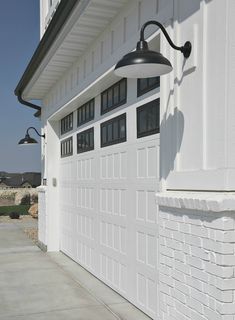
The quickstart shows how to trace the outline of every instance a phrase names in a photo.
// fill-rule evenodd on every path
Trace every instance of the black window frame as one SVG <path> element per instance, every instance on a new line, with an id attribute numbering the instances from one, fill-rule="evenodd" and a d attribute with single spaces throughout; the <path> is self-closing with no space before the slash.
<path id="1" fill-rule="evenodd" d="M 60 146 L 60 152 L 61 158 L 66 158 L 64 157 L 72 156 L 73 154 L 73 136 L 69 136 L 71 137 L 65 139 L 61 141 Z M 69 142 L 71 143 L 68 143 Z"/>
<path id="2" fill-rule="evenodd" d="M 101 93 L 101 115 L 102 115 L 122 105 L 126 103 L 127 99 L 127 80 L 128 79 L 124 78 L 119 81 L 105 90 Z M 116 88 L 118 88 L 118 102 L 114 103 L 114 93 Z M 121 86 L 124 85 L 125 94 L 123 99 L 121 99 Z M 112 101 L 110 106 L 108 106 L 108 97 L 110 93 L 112 95 L 111 98 Z M 106 101 L 106 107 L 104 107 L 104 101 Z"/>
<path id="3" fill-rule="evenodd" d="M 136 108 L 136 114 L 137 128 L 136 126 L 137 132 L 137 138 L 140 138 L 155 134 L 160 133 L 160 98 L 159 98 L 157 99 L 156 99 L 147 103 Z M 140 114 L 143 110 L 148 108 L 152 108 L 155 103 L 157 104 L 156 108 L 158 109 L 157 113 L 158 121 L 158 126 L 155 128 L 151 130 L 147 130 L 144 132 L 139 132 L 140 130 Z"/>
<path id="4" fill-rule="evenodd" d="M 78 133 L 77 134 L 77 154 L 78 154 L 94 150 L 94 127 L 91 127 L 91 128 L 84 130 Z M 79 138 L 80 137 L 84 135 L 86 135 L 87 133 L 89 136 L 89 143 L 90 145 L 87 147 L 81 148 L 80 149 L 78 144 Z M 92 140 L 90 140 L 90 133 L 92 133 Z M 93 143 L 90 144 L 90 142 L 91 142 Z"/>
<path id="5" fill-rule="evenodd" d="M 63 135 L 73 130 L 73 112 L 71 112 L 71 113 L 67 115 L 63 118 L 60 121 L 60 129 L 61 135 Z M 72 123 L 72 126 L 70 126 L 70 123 Z"/>
<path id="6" fill-rule="evenodd" d="M 86 123 L 91 121 L 94 120 L 95 114 L 95 99 L 93 98 L 81 106 L 77 109 L 77 127 L 81 126 Z M 84 111 L 85 117 L 85 119 L 80 121 L 80 113 L 81 115 Z M 89 117 L 87 117 L 87 116 L 87 111 L 88 109 Z"/>
<path id="7" fill-rule="evenodd" d="M 141 79 L 137 79 L 137 97 L 141 96 L 146 93 L 156 88 L 160 87 L 160 78 L 159 76 L 157 77 L 145 78 Z M 147 82 L 147 84 L 146 88 L 141 90 L 141 81 L 143 81 L 143 80 Z M 151 82 L 154 78 L 156 79 L 156 83 L 151 84 Z"/>
<path id="8" fill-rule="evenodd" d="M 101 148 L 112 145 L 124 142 L 126 142 L 127 138 L 127 132 L 126 117 L 126 113 L 124 113 L 120 115 L 111 119 L 100 124 L 100 142 Z M 106 138 L 107 138 L 108 134 L 108 130 L 111 124 L 112 126 L 112 138 L 114 134 L 114 123 L 118 122 L 118 138 L 111 140 L 113 141 L 108 141 L 107 139 L 103 142 L 104 141 L 103 132 L 104 128 L 106 128 Z M 120 123 L 123 119 L 124 120 L 125 126 L 125 134 L 122 138 L 121 136 L 120 127 Z"/>

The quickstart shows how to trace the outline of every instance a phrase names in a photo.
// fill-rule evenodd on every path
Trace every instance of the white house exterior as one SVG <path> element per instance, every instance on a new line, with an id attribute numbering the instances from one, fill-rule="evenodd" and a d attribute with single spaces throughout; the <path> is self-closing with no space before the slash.
<path id="1" fill-rule="evenodd" d="M 42 142 L 42 173 L 44 184 L 39 190 L 39 239 L 48 251 L 62 251 L 154 319 L 165 320 L 235 320 L 235 111 L 234 99 L 235 85 L 235 0 L 99 0 L 55 1 L 41 0 L 41 41 L 37 50 L 16 89 L 16 93 L 28 101 L 35 99 L 42 101 L 41 113 L 42 131 L 47 136 Z M 121 57 L 135 48 L 141 26 L 148 20 L 157 20 L 163 24 L 176 45 L 183 45 L 188 39 L 192 44 L 192 54 L 186 61 L 178 51 L 171 48 L 161 32 L 155 26 L 146 28 L 147 41 L 154 50 L 159 50 L 172 62 L 173 72 L 158 79 L 153 79 L 137 84 L 137 79 L 121 79 L 114 75 L 114 66 Z"/>

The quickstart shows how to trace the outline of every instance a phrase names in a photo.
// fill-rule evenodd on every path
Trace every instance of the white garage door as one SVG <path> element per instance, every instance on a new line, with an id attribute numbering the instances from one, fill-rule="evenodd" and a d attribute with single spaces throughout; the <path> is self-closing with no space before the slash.
<path id="1" fill-rule="evenodd" d="M 60 214 L 61 236 L 61 250 L 153 318 L 156 318 L 157 306 L 157 248 L 158 244 L 157 225 L 157 207 L 155 201 L 155 194 L 159 186 L 159 134 L 142 135 L 141 131 L 146 130 L 145 125 L 139 127 L 140 137 L 137 139 L 137 118 L 145 115 L 140 107 L 137 111 L 138 104 L 110 112 L 101 117 L 97 108 L 94 120 L 73 131 L 73 155 L 61 159 L 60 172 L 60 192 L 61 210 Z M 105 147 L 101 147 L 102 124 L 108 120 L 106 128 L 115 121 L 116 117 L 126 120 L 124 143 L 119 135 L 120 142 L 110 145 L 103 136 L 102 138 Z M 77 133 L 94 131 L 94 150 L 77 154 L 77 140 L 81 135 L 77 137 Z M 152 103 L 158 104 L 160 100 L 156 100 Z"/>

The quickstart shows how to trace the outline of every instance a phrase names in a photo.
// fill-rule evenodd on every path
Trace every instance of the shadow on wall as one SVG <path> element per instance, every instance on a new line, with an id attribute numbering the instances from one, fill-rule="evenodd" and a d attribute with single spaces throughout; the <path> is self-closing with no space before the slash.
<path id="1" fill-rule="evenodd" d="M 174 109 L 174 113 L 167 116 L 167 113 L 165 113 L 161 124 L 161 128 L 160 151 L 161 149 L 160 158 L 160 162 L 161 174 L 160 172 L 162 178 L 166 179 L 169 174 L 174 168 L 175 159 L 178 152 L 179 152 L 182 141 L 184 129 L 184 117 L 182 112 L 176 107 Z M 170 95 L 173 93 L 170 93 L 169 97 L 170 99 Z"/>

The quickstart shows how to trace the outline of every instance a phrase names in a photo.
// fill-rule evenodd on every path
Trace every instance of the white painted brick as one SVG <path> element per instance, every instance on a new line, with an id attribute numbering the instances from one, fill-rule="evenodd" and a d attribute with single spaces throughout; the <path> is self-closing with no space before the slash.
<path id="1" fill-rule="evenodd" d="M 159 266 L 159 272 L 165 275 L 170 276 L 171 276 L 172 270 L 173 269 L 169 267 L 160 263 Z"/>
<path id="2" fill-rule="evenodd" d="M 187 296 L 186 301 L 187 306 L 188 306 L 192 309 L 196 311 L 200 314 L 203 314 L 204 305 L 200 302 L 199 301 L 194 299 L 190 297 L 188 297 Z"/>
<path id="3" fill-rule="evenodd" d="M 161 282 L 159 284 L 159 288 L 160 292 L 161 292 L 169 296 L 170 296 L 170 287 L 167 285 Z"/>
<path id="4" fill-rule="evenodd" d="M 190 319 L 191 312 L 190 308 L 186 305 L 181 303 L 182 302 L 176 301 L 175 302 L 175 306 L 177 311 L 178 311 Z"/>
<path id="5" fill-rule="evenodd" d="M 174 250 L 169 247 L 165 246 L 161 246 L 160 244 L 159 249 L 162 255 L 169 257 L 174 257 Z"/>
<path id="6" fill-rule="evenodd" d="M 179 261 L 175 261 L 175 269 L 184 273 L 184 274 L 188 274 L 189 276 L 190 272 L 190 267 L 187 265 Z"/>
<path id="7" fill-rule="evenodd" d="M 194 256 L 199 258 L 203 260 L 209 261 L 209 255 L 208 253 L 205 249 L 192 246 L 191 249 L 191 254 Z"/>
<path id="8" fill-rule="evenodd" d="M 211 310 L 216 310 L 216 300 L 214 298 L 210 297 L 209 298 L 209 308 L 213 309 Z"/>
<path id="9" fill-rule="evenodd" d="M 167 245 L 166 244 L 166 239 L 163 237 L 159 237 L 159 244 L 163 246 Z"/>
<path id="10" fill-rule="evenodd" d="M 193 225 L 191 227 L 191 234 L 195 235 L 199 237 L 206 238 L 208 238 L 209 234 L 209 233 L 208 229 L 205 228 L 201 226 L 197 226 Z"/>
<path id="11" fill-rule="evenodd" d="M 170 307 L 169 309 L 169 313 L 170 315 L 169 320 L 188 320 L 190 319 L 176 309 L 175 307 Z"/>
<path id="12" fill-rule="evenodd" d="M 220 230 L 234 230 L 235 226 L 234 225 L 234 218 L 230 217 L 224 217 L 220 215 L 217 219 L 213 219 L 209 221 L 203 221 L 203 225 L 206 227 L 215 229 Z"/>
<path id="13" fill-rule="evenodd" d="M 190 287 L 187 285 L 180 282 L 176 280 L 175 281 L 175 288 L 180 291 L 186 295 L 189 295 L 190 293 Z"/>
<path id="14" fill-rule="evenodd" d="M 161 274 L 161 276 L 159 280 L 160 282 L 165 284 L 171 287 L 175 286 L 174 285 L 174 279 L 171 277 L 167 276 L 163 274 Z"/>
<path id="15" fill-rule="evenodd" d="M 175 231 L 179 230 L 179 224 L 177 222 L 173 221 L 165 221 L 164 224 L 165 228 L 172 230 L 177 230 Z"/>
<path id="16" fill-rule="evenodd" d="M 209 295 L 218 301 L 223 302 L 229 303 L 233 302 L 233 291 L 231 290 L 226 291 L 222 291 L 219 289 L 211 285 L 205 284 L 204 283 L 204 287 L 203 292 Z"/>
<path id="17" fill-rule="evenodd" d="M 174 255 L 175 260 L 178 260 L 184 263 L 186 259 L 185 258 L 185 254 L 181 251 L 176 251 L 175 250 Z"/>
<path id="18" fill-rule="evenodd" d="M 209 239 L 214 240 L 215 242 L 216 238 L 216 230 L 212 229 L 208 229 L 209 233 Z"/>
<path id="19" fill-rule="evenodd" d="M 173 267 L 174 265 L 174 259 L 173 258 L 165 257 L 165 265 L 170 266 L 168 267 Z"/>
<path id="20" fill-rule="evenodd" d="M 197 300 L 203 304 L 203 305 L 208 306 L 209 304 L 209 297 L 205 294 L 201 294 L 203 293 L 193 288 L 191 288 L 190 293 L 191 293 L 191 297 Z"/>
<path id="21" fill-rule="evenodd" d="M 186 302 L 186 295 L 182 293 L 182 292 L 178 290 L 173 288 L 172 290 L 171 288 L 171 296 L 181 302 L 184 303 Z"/>
<path id="22" fill-rule="evenodd" d="M 165 295 L 166 303 L 168 306 L 174 306 L 174 299 L 171 297 L 173 296 Z"/>
<path id="23" fill-rule="evenodd" d="M 192 310 L 191 313 L 191 320 L 206 320 L 208 319 L 203 316 L 204 315 L 199 314 L 196 312 Z"/>
<path id="24" fill-rule="evenodd" d="M 223 213 L 188 211 L 184 208 L 181 215 L 180 209 L 176 209 L 178 210 L 176 214 L 172 213 L 168 213 L 169 222 L 165 217 L 163 222 L 164 228 L 160 228 L 160 240 L 159 259 L 161 263 L 159 268 L 160 296 L 163 295 L 161 299 L 160 303 L 166 305 L 161 307 L 165 312 L 159 312 L 160 316 L 159 320 L 235 320 L 235 231 L 234 216 L 223 216 Z"/>
<path id="25" fill-rule="evenodd" d="M 231 315 L 223 315 L 223 320 L 235 320 L 235 316 Z"/>
<path id="26" fill-rule="evenodd" d="M 186 258 L 186 263 L 189 265 L 194 266 L 194 267 L 202 270 L 204 267 L 204 263 L 200 258 L 192 256 L 187 255 Z"/>
<path id="27" fill-rule="evenodd" d="M 191 254 L 191 246 L 188 244 L 182 244 L 182 251 L 187 254 Z"/>
<path id="28" fill-rule="evenodd" d="M 235 292 L 235 278 L 230 279 L 226 279 L 216 278 L 216 282 L 215 284 L 218 289 L 223 290 L 234 290 Z"/>
<path id="29" fill-rule="evenodd" d="M 175 250 L 183 251 L 182 250 L 182 243 L 178 241 L 171 239 L 166 239 L 166 246 L 167 246 Z"/>
<path id="30" fill-rule="evenodd" d="M 224 243 L 215 241 L 210 239 L 204 239 L 206 238 L 202 239 L 202 246 L 205 250 L 214 252 L 224 254 L 233 254 L 234 250 L 234 245 L 229 243 Z"/>
<path id="31" fill-rule="evenodd" d="M 232 267 L 225 267 L 219 266 L 215 264 L 209 262 L 205 262 L 205 271 L 210 274 L 214 275 L 221 278 L 232 278 L 234 275 L 234 268 Z"/>
<path id="32" fill-rule="evenodd" d="M 201 226 L 202 225 L 202 221 L 200 213 L 199 215 L 189 215 L 185 216 L 185 223 L 195 225 Z"/>
<path id="33" fill-rule="evenodd" d="M 186 234 L 185 237 L 185 241 L 186 243 L 197 247 L 201 247 L 202 241 L 203 240 L 199 237 L 192 235 L 190 235 Z"/>
<path id="34" fill-rule="evenodd" d="M 235 255 L 228 255 L 216 254 L 216 258 L 215 260 L 216 264 L 220 265 L 221 266 L 235 266 Z"/>
<path id="35" fill-rule="evenodd" d="M 181 223 L 183 222 L 183 218 L 182 214 L 178 213 L 180 214 L 174 213 L 176 214 L 171 214 L 169 218 L 169 220 Z"/>
<path id="36" fill-rule="evenodd" d="M 186 282 L 189 286 L 194 288 L 200 291 L 204 290 L 203 289 L 203 282 L 191 276 L 186 276 Z"/>
<path id="37" fill-rule="evenodd" d="M 164 219 L 170 220 L 169 219 L 170 214 L 163 210 L 159 210 L 159 218 Z"/>
<path id="38" fill-rule="evenodd" d="M 206 307 L 204 307 L 204 312 L 206 319 L 211 320 L 224 320 L 221 317 L 221 316 L 218 312 Z"/>
<path id="39" fill-rule="evenodd" d="M 185 276 L 186 278 L 185 274 L 174 269 L 172 271 L 172 278 L 179 281 L 183 283 L 185 283 Z"/>
<path id="40" fill-rule="evenodd" d="M 191 267 L 191 275 L 195 278 L 200 280 L 204 282 L 208 282 L 208 278 L 209 278 L 208 274 L 204 271 L 193 267 Z"/>
<path id="41" fill-rule="evenodd" d="M 171 230 L 163 228 L 164 227 L 160 227 L 159 230 L 159 234 L 161 237 L 168 238 L 173 238 L 173 234 Z"/>
<path id="42" fill-rule="evenodd" d="M 216 302 L 216 309 L 220 314 L 225 315 L 234 315 L 235 313 L 235 302 L 231 303 L 224 303 Z"/>
<path id="43" fill-rule="evenodd" d="M 184 242 L 185 241 L 184 234 L 178 231 L 173 231 L 173 239 L 179 241 L 180 242 Z"/>
<path id="44" fill-rule="evenodd" d="M 161 294 L 163 295 L 160 295 L 160 300 L 159 298 L 160 301 L 160 305 L 159 303 L 160 310 L 164 312 L 165 314 L 167 311 L 167 306 L 166 302 L 165 295 Z"/>
<path id="45" fill-rule="evenodd" d="M 226 231 L 216 230 L 216 240 L 218 241 L 231 243 L 235 243 L 235 232 L 234 230 Z"/>
<path id="46" fill-rule="evenodd" d="M 188 234 L 190 233 L 190 226 L 186 224 L 179 224 L 179 231 L 183 233 Z"/>

